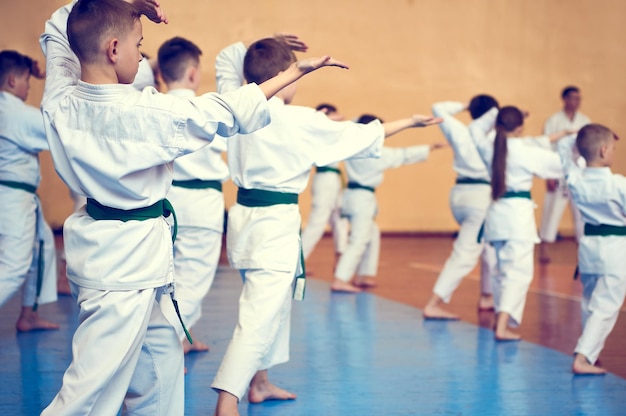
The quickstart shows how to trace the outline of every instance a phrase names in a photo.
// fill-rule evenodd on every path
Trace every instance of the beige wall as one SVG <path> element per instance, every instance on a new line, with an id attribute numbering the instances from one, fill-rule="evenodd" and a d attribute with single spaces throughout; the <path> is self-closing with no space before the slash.
<path id="1" fill-rule="evenodd" d="M 495 95 L 502 104 L 515 104 L 531 112 L 526 128 L 528 134 L 538 134 L 546 117 L 560 108 L 559 91 L 567 84 L 579 85 L 583 92 L 583 110 L 592 120 L 609 125 L 622 137 L 626 137 L 626 86 L 624 50 L 626 3 L 621 0 L 425 0 L 421 1 L 325 0 L 243 0 L 235 2 L 178 0 L 161 0 L 171 21 L 168 26 L 144 22 L 144 53 L 155 55 L 160 43 L 173 36 L 184 36 L 196 42 L 204 52 L 203 62 L 204 90 L 214 90 L 214 57 L 221 48 L 240 39 L 252 40 L 280 31 L 296 33 L 310 44 L 310 55 L 330 54 L 350 64 L 350 71 L 329 69 L 301 81 L 295 103 L 310 106 L 326 101 L 336 104 L 348 118 L 368 111 L 388 120 L 416 113 L 428 113 L 433 102 L 440 100 L 469 100 L 473 94 L 485 92 Z M 456 229 L 448 205 L 448 193 L 454 181 L 450 149 L 437 151 L 427 162 L 390 171 L 377 194 L 380 202 L 379 225 L 386 231 L 448 231 Z M 0 28 L 0 48 L 16 49 L 43 60 L 37 42 L 45 20 L 54 9 L 65 2 L 56 0 L 1 1 Z M 59 226 L 72 208 L 67 189 L 55 174 L 48 154 L 42 157 L 43 178 L 41 193 L 48 220 Z M 399 146 L 443 140 L 437 128 L 404 132 L 389 140 L 388 145 Z M 615 172 L 626 173 L 626 144 L 619 143 Z M 42 82 L 34 80 L 29 102 L 36 106 L 41 98 Z M 308 189 L 301 198 L 303 218 L 308 216 L 310 200 Z M 542 205 L 544 185 L 538 181 L 533 191 L 536 202 Z M 234 200 L 234 187 L 230 183 L 226 188 L 227 206 Z M 562 222 L 562 232 L 571 233 L 571 222 L 568 215 Z"/>

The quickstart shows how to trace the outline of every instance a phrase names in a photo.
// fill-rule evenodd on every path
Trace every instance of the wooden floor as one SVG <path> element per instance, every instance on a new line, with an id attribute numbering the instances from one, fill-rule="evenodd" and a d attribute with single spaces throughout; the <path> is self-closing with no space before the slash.
<path id="1" fill-rule="evenodd" d="M 581 285 L 579 280 L 573 280 L 573 273 L 577 263 L 576 245 L 573 240 L 563 239 L 548 247 L 552 262 L 546 265 L 536 262 L 535 274 L 527 300 L 521 331 L 523 339 L 571 355 L 581 331 L 580 304 Z M 432 293 L 432 289 L 440 271 L 451 250 L 453 238 L 448 236 L 390 235 L 383 237 L 378 278 L 380 287 L 370 290 L 373 294 L 422 309 Z M 479 292 L 479 278 L 477 268 L 460 284 L 448 308 L 461 316 L 463 321 L 489 328 L 493 327 L 493 313 L 478 313 L 476 306 Z M 626 379 L 626 308 L 623 307 L 615 328 L 609 337 L 600 358 L 603 367 Z M 324 237 L 311 256 L 307 264 L 307 269 L 314 278 L 330 282 L 332 278 L 333 254 L 332 239 Z"/>

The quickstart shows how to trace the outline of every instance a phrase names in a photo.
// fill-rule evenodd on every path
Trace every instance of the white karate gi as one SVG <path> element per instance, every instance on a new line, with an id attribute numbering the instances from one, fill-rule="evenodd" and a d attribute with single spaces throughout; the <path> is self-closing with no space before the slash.
<path id="1" fill-rule="evenodd" d="M 173 281 L 173 248 L 169 225 L 162 216 L 141 221 L 96 220 L 82 208 L 65 220 L 64 237 L 67 259 L 67 272 L 80 307 L 79 325 L 73 337 L 73 360 L 65 373 L 62 388 L 45 411 L 44 415 L 116 414 L 123 405 L 123 413 L 154 415 L 158 414 L 177 415 L 184 412 L 184 366 L 182 348 L 177 331 L 181 324 L 176 319 L 171 301 L 166 298 L 159 304 L 162 289 Z M 159 93 L 150 87 L 140 92 L 128 85 L 93 85 L 79 81 L 80 64 L 70 49 L 65 33 L 70 4 L 56 12 L 46 24 L 40 43 L 47 60 L 47 76 L 42 107 L 47 136 L 56 170 L 70 188 L 108 207 L 127 210 L 147 207 L 164 199 L 172 183 L 172 163 L 176 158 L 206 146 L 217 133 L 228 136 L 238 131 L 249 132 L 269 123 L 267 101 L 261 90 L 254 84 L 227 95 L 208 94 L 189 100 Z"/>
<path id="2" fill-rule="evenodd" d="M 350 233 L 347 247 L 342 254 L 335 270 L 335 277 L 345 282 L 350 281 L 356 272 L 359 276 L 373 276 L 377 274 L 380 249 L 380 231 L 375 221 L 378 208 L 374 192 L 366 189 L 353 189 L 349 187 L 343 192 L 342 214 L 350 220 Z M 352 159 L 344 161 L 349 184 L 353 183 L 376 189 L 382 182 L 385 170 L 409 164 L 421 162 L 427 159 L 430 152 L 430 146 L 424 145 L 401 148 L 384 147 L 380 159 Z"/>
<path id="3" fill-rule="evenodd" d="M 224 200 L 222 192 L 215 189 L 190 189 L 178 186 L 171 186 L 167 197 L 175 209 L 178 221 L 178 232 L 174 247 L 174 261 L 177 299 L 183 320 L 188 327 L 193 327 L 202 316 L 202 302 L 211 287 L 218 266 L 221 249 L 224 224 Z M 195 152 L 177 159 L 174 163 L 174 181 L 187 181 L 192 180 L 215 181 L 222 183 L 228 179 L 229 173 L 228 168 L 222 157 L 222 152 L 226 151 L 226 143 L 224 138 L 217 136 L 211 144 Z M 187 89 L 168 90 L 168 94 L 189 98 L 195 97 L 194 91 Z"/>
<path id="4" fill-rule="evenodd" d="M 565 181 L 559 181 L 557 189 L 553 191 L 546 191 L 543 207 L 539 234 L 541 241 L 551 243 L 555 242 L 562 215 L 569 201 L 572 214 L 575 233 L 575 236 L 578 242 L 583 234 L 583 223 L 578 210 L 573 202 L 570 198 Z M 576 113 L 573 120 L 571 121 L 564 111 L 560 111 L 549 117 L 544 126 L 544 134 L 549 135 L 564 130 L 577 130 L 590 123 L 590 118 L 579 112 Z M 572 152 L 574 159 L 579 157 L 578 151 Z M 551 147 L 556 151 L 556 144 Z"/>
<path id="5" fill-rule="evenodd" d="M 133 87 L 140 91 L 147 87 L 156 87 L 156 83 L 153 71 L 148 59 L 145 58 L 139 62 L 138 72 L 132 84 Z M 76 211 L 86 204 L 87 200 L 85 196 L 78 193 L 70 189 L 70 196 L 73 201 L 73 211 Z"/>
<path id="6" fill-rule="evenodd" d="M 510 314 L 509 326 L 518 326 L 521 322 L 528 289 L 533 277 L 533 267 L 534 244 L 539 242 L 534 214 L 535 204 L 531 199 L 518 197 L 507 198 L 502 197 L 492 202 L 488 210 L 484 226 L 484 239 L 495 247 L 497 260 L 498 271 L 493 282 L 493 294 L 496 313 L 503 312 Z M 535 138 L 507 138 L 507 158 L 505 178 L 507 192 L 519 192 L 530 191 L 534 176 L 545 178 L 557 178 L 563 175 L 560 159 L 554 151 L 547 149 L 550 138 L 544 136 Z M 470 124 L 470 132 L 483 159 L 487 165 L 491 176 L 491 165 L 493 157 L 493 141 L 487 134 L 493 128 L 498 111 L 494 108 Z"/>
<path id="7" fill-rule="evenodd" d="M 332 171 L 315 172 L 313 176 L 311 187 L 312 203 L 312 208 L 305 228 L 303 229 L 301 238 L 304 259 L 308 258 L 323 235 L 327 224 L 330 224 L 333 236 L 335 249 L 335 253 L 342 253 L 347 243 L 348 235 L 348 224 L 345 218 L 341 218 L 341 203 L 343 184 L 341 173 L 337 173 Z M 328 166 L 331 168 L 338 169 L 340 165 L 338 163 Z"/>
<path id="8" fill-rule="evenodd" d="M 229 209 L 227 240 L 228 257 L 232 266 L 240 270 L 244 283 L 239 303 L 239 319 L 232 338 L 212 385 L 214 389 L 226 391 L 242 399 L 252 378 L 257 371 L 264 370 L 289 359 L 290 312 L 292 300 L 294 277 L 300 273 L 300 236 L 301 218 L 297 204 L 281 204 L 264 207 L 250 207 L 236 204 Z M 378 156 L 384 139 L 384 129 L 378 121 L 365 126 L 347 121 L 341 122 L 333 121 L 314 109 L 284 104 L 280 98 L 274 97 L 269 102 L 272 121 L 270 125 L 251 134 L 234 136 L 228 139 L 228 162 L 232 181 L 240 188 L 299 194 L 306 188 L 310 169 L 314 166 L 324 166 L 349 158 L 356 154 L 361 157 Z M 243 83 L 243 60 L 247 49 L 241 42 L 225 48 L 218 54 L 216 64 L 218 92 L 238 89 Z"/>
<path id="9" fill-rule="evenodd" d="M 44 268 L 41 290 L 37 303 L 42 304 L 57 301 L 57 275 L 55 241 L 51 230 L 44 218 L 42 208 L 38 197 L 30 192 L 0 184 L 0 197 L 3 209 L 3 218 L 0 222 L 0 284 L 2 288 L 0 295 L 0 308 L 22 288 L 22 306 L 33 306 L 36 302 L 40 241 L 44 244 L 43 261 Z M 0 181 L 5 181 L 21 183 L 37 188 L 40 181 L 39 152 L 48 149 L 41 112 L 36 108 L 28 105 L 19 98 L 7 92 L 0 92 Z"/>
<path id="10" fill-rule="evenodd" d="M 453 116 L 465 110 L 465 104 L 458 102 L 440 102 L 433 105 L 432 110 L 434 116 L 444 119 L 440 127 L 454 153 L 453 167 L 457 175 L 457 179 L 461 181 L 468 179 L 485 181 L 485 184 L 475 183 L 476 184 L 459 183 L 455 184 L 450 193 L 450 206 L 454 217 L 460 228 L 451 253 L 446 262 L 435 284 L 433 292 L 447 303 L 463 278 L 473 270 L 479 258 L 481 259 L 481 276 L 480 283 L 481 295 L 492 294 L 491 283 L 492 276 L 495 272 L 496 263 L 495 252 L 493 247 L 483 241 L 478 242 L 476 237 L 485 219 L 488 208 L 491 202 L 490 176 L 486 166 L 479 154 L 470 135 L 468 127 Z"/>
<path id="11" fill-rule="evenodd" d="M 583 235 L 578 246 L 578 260 L 581 282 L 583 286 L 583 296 L 581 303 L 583 331 L 575 348 L 575 352 L 584 355 L 591 363 L 595 363 L 605 343 L 617 320 L 626 295 L 626 237 L 614 235 L 602 236 Z M 572 136 L 558 143 L 558 150 L 565 168 L 566 180 L 572 199 L 581 213 L 584 223 L 594 225 L 602 224 L 626 228 L 626 176 L 612 173 L 610 167 L 595 167 L 581 168 L 573 162 L 571 155 L 575 140 Z"/>

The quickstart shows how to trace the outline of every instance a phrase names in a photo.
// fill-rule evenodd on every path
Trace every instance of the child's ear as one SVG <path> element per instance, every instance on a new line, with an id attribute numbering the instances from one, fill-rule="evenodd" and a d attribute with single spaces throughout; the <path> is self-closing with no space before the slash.
<path id="1" fill-rule="evenodd" d="M 198 70 L 195 66 L 190 66 L 187 74 L 189 81 L 193 83 L 196 82 L 198 75 L 199 71 Z"/>
<path id="2" fill-rule="evenodd" d="M 118 39 L 114 38 L 113 37 L 106 45 L 106 50 L 107 56 L 110 62 L 115 63 L 117 62 L 118 58 L 118 51 L 119 43 Z"/>
<path id="3" fill-rule="evenodd" d="M 600 159 L 605 159 L 606 156 L 608 151 L 608 145 L 601 145 L 599 149 L 599 153 Z"/>
<path id="4" fill-rule="evenodd" d="M 16 85 L 16 78 L 15 73 L 9 73 L 7 79 L 6 83 L 10 88 L 14 88 Z"/>

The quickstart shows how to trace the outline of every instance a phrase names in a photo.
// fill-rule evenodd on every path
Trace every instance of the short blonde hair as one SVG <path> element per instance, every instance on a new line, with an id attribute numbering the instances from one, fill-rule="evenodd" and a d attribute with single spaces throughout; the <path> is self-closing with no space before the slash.
<path id="1" fill-rule="evenodd" d="M 140 18 L 140 13 L 135 6 L 122 0 L 79 0 L 73 7 L 68 18 L 67 29 L 68 40 L 73 51 L 77 56 L 81 63 L 93 63 L 97 61 L 102 43 L 107 36 L 122 38 L 131 32 L 135 24 Z"/>
<path id="2" fill-rule="evenodd" d="M 609 142 L 618 138 L 609 128 L 599 124 L 588 124 L 579 130 L 576 140 L 576 145 L 581 156 L 587 161 L 592 161 L 598 158 L 601 147 L 606 144 L 611 143 Z"/>

